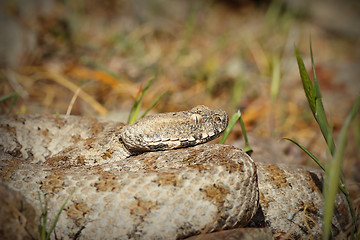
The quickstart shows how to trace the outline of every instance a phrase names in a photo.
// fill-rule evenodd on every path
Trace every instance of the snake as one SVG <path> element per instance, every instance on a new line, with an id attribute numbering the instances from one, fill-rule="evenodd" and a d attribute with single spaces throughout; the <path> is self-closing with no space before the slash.
<path id="1" fill-rule="evenodd" d="M 127 125 L 119 122 L 98 120 L 90 117 L 66 115 L 45 115 L 37 114 L 0 116 L 0 214 L 0 235 L 22 239 L 35 239 L 39 237 L 39 218 L 46 213 L 45 227 L 51 225 L 59 215 L 51 239 L 179 239 L 208 237 L 212 234 L 230 231 L 258 232 L 262 234 L 252 235 L 252 239 L 264 239 L 264 230 L 268 238 L 315 239 L 321 237 L 323 225 L 323 202 L 322 187 L 324 174 L 319 170 L 255 161 L 240 149 L 233 146 L 208 142 L 219 137 L 227 127 L 229 119 L 225 111 L 200 105 L 186 111 L 153 114 Z M 338 192 L 331 230 L 333 237 L 344 232 L 352 219 L 344 196 Z M 63 210 L 58 211 L 65 202 Z"/>

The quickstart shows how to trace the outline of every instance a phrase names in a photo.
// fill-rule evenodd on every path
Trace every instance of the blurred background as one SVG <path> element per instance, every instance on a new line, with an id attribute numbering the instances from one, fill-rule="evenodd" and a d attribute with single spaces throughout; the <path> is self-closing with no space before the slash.
<path id="1" fill-rule="evenodd" d="M 125 121 L 135 98 L 139 95 L 149 79 L 155 78 L 145 96 L 142 105 L 143 110 L 149 107 L 158 96 L 167 91 L 152 111 L 157 112 L 186 110 L 200 104 L 213 108 L 222 108 L 231 115 L 240 109 L 250 138 L 255 160 L 286 162 L 314 166 L 313 162 L 295 146 L 282 138 L 289 137 L 298 141 L 321 159 L 326 159 L 326 144 L 308 106 L 302 86 L 295 55 L 294 46 L 298 47 L 310 74 L 311 70 L 310 49 L 309 44 L 311 38 L 316 70 L 329 120 L 337 135 L 355 99 L 360 92 L 360 2 L 355 0 L 340 1 L 332 0 L 277 1 L 217 0 L 104 0 L 71 1 L 41 0 L 2 0 L 0 4 L 0 77 L 0 111 L 7 114 L 12 107 L 12 113 L 42 113 L 65 114 L 71 105 L 71 114 L 96 117 L 100 116 L 119 121 Z M 350 179 L 349 188 L 358 191 L 360 178 L 360 122 L 358 117 L 351 128 L 344 163 L 346 176 Z M 240 147 L 244 146 L 240 129 L 238 125 L 232 133 L 228 142 Z M 10 95 L 19 98 L 5 98 Z"/>

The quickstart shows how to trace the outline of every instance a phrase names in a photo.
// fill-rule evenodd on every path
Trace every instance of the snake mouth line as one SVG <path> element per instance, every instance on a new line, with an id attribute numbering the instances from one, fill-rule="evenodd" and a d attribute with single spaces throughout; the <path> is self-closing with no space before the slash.
<path id="1" fill-rule="evenodd" d="M 223 131 L 219 132 L 215 131 L 216 132 L 212 131 L 213 132 L 209 132 L 209 134 L 205 134 L 195 135 L 189 138 L 178 139 L 158 139 L 151 141 L 147 139 L 148 141 L 144 140 L 142 141 L 146 141 L 146 145 L 145 145 L 141 148 L 133 149 L 129 149 L 126 144 L 124 144 L 130 152 L 135 154 L 134 155 L 142 154 L 141 153 L 143 152 L 156 151 L 173 150 L 178 148 L 182 148 L 194 146 L 203 143 L 216 139 Z M 125 142 L 121 139 L 120 137 L 120 141 Z M 141 139 L 146 139 L 145 137 Z"/>
<path id="2" fill-rule="evenodd" d="M 150 137 L 146 136 L 142 137 L 143 140 L 149 144 L 155 143 L 153 144 L 161 143 L 174 142 L 178 142 L 179 144 L 183 142 L 193 142 L 193 143 L 199 140 L 202 140 L 206 141 L 207 140 L 211 140 L 219 136 L 221 132 L 220 131 L 214 132 L 215 131 L 210 131 L 209 134 L 203 133 L 196 135 L 191 136 L 188 138 L 167 138 L 159 139 L 161 138 L 155 139 L 151 139 Z"/>
<path id="3" fill-rule="evenodd" d="M 228 123 L 228 116 L 225 111 L 217 109 L 213 110 L 208 108 L 205 106 L 197 106 L 188 111 L 169 113 L 161 113 L 157 115 L 151 115 L 137 121 L 130 125 L 125 126 L 121 131 L 120 136 L 126 148 L 131 152 L 142 152 L 155 151 L 180 148 L 189 147 L 204 143 L 212 140 L 220 136 L 226 128 Z"/>

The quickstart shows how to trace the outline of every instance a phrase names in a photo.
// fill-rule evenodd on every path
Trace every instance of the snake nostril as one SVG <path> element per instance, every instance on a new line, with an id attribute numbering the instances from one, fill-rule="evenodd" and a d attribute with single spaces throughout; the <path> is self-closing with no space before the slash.
<path id="1" fill-rule="evenodd" d="M 221 117 L 217 116 L 213 119 L 217 122 L 222 122 L 222 121 Z"/>

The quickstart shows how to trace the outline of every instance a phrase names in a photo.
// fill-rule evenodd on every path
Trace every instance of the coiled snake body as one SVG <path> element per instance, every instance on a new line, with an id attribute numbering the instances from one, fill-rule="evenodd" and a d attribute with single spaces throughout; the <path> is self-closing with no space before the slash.
<path id="1" fill-rule="evenodd" d="M 11 233 L 11 228 L 5 226 L 18 224 L 16 231 L 17 235 L 37 237 L 37 222 L 41 213 L 38 195 L 40 191 L 46 195 L 49 222 L 53 221 L 62 203 L 74 191 L 59 219 L 53 237 L 67 239 L 180 239 L 203 233 L 248 226 L 256 227 L 268 226 L 273 233 L 299 239 L 316 238 L 321 235 L 323 201 L 321 192 L 322 176 L 319 172 L 270 164 L 256 163 L 246 154 L 234 147 L 216 144 L 202 144 L 219 136 L 227 126 L 228 118 L 223 110 L 212 110 L 204 106 L 198 106 L 188 111 L 150 115 L 130 125 L 113 122 L 101 122 L 91 118 L 67 116 L 21 115 L 0 117 L 0 160 L 2 187 L 2 213 L 13 203 L 21 202 L 18 213 L 23 218 L 1 219 L 1 234 Z M 333 235 L 343 231 L 351 217 L 343 195 L 338 194 L 335 215 L 333 219 Z M 11 196 L 12 191 L 17 197 Z"/>

